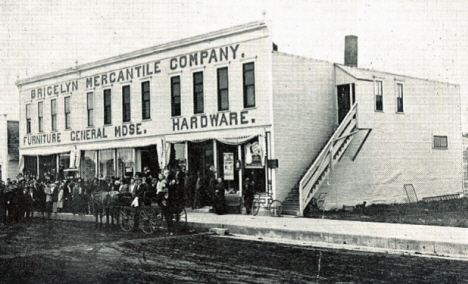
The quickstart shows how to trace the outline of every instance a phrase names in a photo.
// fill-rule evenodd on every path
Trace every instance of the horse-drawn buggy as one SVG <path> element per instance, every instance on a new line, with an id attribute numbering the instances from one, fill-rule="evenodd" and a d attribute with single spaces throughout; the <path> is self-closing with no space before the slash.
<path id="1" fill-rule="evenodd" d="M 109 214 L 113 222 L 114 216 L 123 231 L 128 231 L 141 229 L 145 234 L 150 234 L 165 227 L 171 232 L 178 232 L 186 229 L 187 215 L 183 203 L 177 200 L 171 200 L 166 193 L 156 197 L 134 197 L 130 194 L 121 194 L 114 190 L 109 192 L 97 192 L 93 194 L 93 203 L 95 207 L 96 224 L 98 221 L 98 215 L 100 215 L 102 224 L 102 214 L 105 212 L 107 216 L 107 222 L 109 222 Z"/>

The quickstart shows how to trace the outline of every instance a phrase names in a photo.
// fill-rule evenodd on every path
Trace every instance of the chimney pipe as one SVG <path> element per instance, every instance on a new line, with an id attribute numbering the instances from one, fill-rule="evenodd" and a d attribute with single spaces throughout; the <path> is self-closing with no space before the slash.
<path id="1" fill-rule="evenodd" d="M 358 65 L 358 36 L 349 35 L 345 37 L 345 65 L 348 66 L 353 67 L 357 67 Z"/>

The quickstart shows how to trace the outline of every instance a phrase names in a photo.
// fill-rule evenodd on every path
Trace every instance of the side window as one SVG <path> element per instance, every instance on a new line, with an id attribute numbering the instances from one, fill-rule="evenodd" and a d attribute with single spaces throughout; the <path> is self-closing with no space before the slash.
<path id="1" fill-rule="evenodd" d="M 111 110 L 111 91 L 110 89 L 106 89 L 105 91 L 104 89 L 104 124 L 107 125 L 111 124 L 112 123 Z"/>
<path id="2" fill-rule="evenodd" d="M 447 136 L 440 136 L 434 135 L 433 139 L 433 147 L 436 149 L 447 149 L 448 147 L 448 141 Z"/>
<path id="3" fill-rule="evenodd" d="M 66 129 L 70 129 L 71 127 L 71 112 L 70 101 L 70 97 L 65 97 L 64 100 L 65 119 L 65 127 Z"/>
<path id="4" fill-rule="evenodd" d="M 94 96 L 93 92 L 88 92 L 87 95 L 87 112 L 88 126 L 94 126 Z"/>
<path id="5" fill-rule="evenodd" d="M 228 110 L 229 108 L 229 99 L 228 78 L 228 69 L 229 68 L 225 67 L 217 70 L 217 74 L 218 96 L 218 111 Z"/>
<path id="6" fill-rule="evenodd" d="M 194 114 L 198 114 L 204 112 L 203 81 L 203 72 L 195 72 L 197 73 L 193 73 L 193 94 L 194 110 Z"/>
<path id="7" fill-rule="evenodd" d="M 123 122 L 127 122 L 131 121 L 131 113 L 130 94 L 130 86 L 123 86 L 122 89 L 122 118 Z"/>
<path id="8" fill-rule="evenodd" d="M 383 111 L 383 82 L 381 81 L 375 81 L 375 110 L 378 111 Z"/>
<path id="9" fill-rule="evenodd" d="M 149 119 L 151 118 L 150 107 L 150 82 L 148 81 L 142 83 L 142 119 Z"/>
<path id="10" fill-rule="evenodd" d="M 404 111 L 404 91 L 403 84 L 401 83 L 397 83 L 396 88 L 397 86 L 397 112 L 403 113 Z"/>
<path id="11" fill-rule="evenodd" d="M 181 104 L 180 83 L 180 76 L 176 76 L 171 78 L 171 110 L 172 116 L 180 116 L 181 114 Z"/>
<path id="12" fill-rule="evenodd" d="M 39 132 L 43 132 L 44 131 L 43 126 L 43 101 L 39 102 L 38 103 L 38 128 Z"/>
<path id="13" fill-rule="evenodd" d="M 28 104 L 26 106 L 26 130 L 27 134 L 30 134 L 31 132 L 31 113 L 30 106 L 32 105 Z"/>
<path id="14" fill-rule="evenodd" d="M 52 99 L 51 102 L 51 123 L 52 131 L 57 131 L 57 101 L 56 99 Z"/>
<path id="15" fill-rule="evenodd" d="M 255 75 L 254 64 L 253 62 L 251 63 L 247 63 L 243 65 L 243 86 L 244 104 L 244 108 L 256 107 L 255 106 Z"/>

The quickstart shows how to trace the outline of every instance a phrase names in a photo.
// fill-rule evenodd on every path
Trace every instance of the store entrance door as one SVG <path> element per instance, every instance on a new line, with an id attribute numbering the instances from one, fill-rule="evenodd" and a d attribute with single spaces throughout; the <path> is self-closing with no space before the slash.
<path id="1" fill-rule="evenodd" d="M 197 143 L 189 142 L 188 147 L 188 152 L 189 168 L 190 172 L 196 174 L 199 170 L 203 176 L 207 176 L 210 167 L 213 166 L 214 161 L 213 152 L 213 143 L 211 140 L 209 141 Z"/>

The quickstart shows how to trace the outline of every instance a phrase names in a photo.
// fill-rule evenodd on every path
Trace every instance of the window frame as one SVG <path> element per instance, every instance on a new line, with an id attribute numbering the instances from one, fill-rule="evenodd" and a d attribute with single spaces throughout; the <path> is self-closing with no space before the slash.
<path id="1" fill-rule="evenodd" d="M 38 104 L 38 132 L 40 133 L 44 132 L 43 117 L 43 109 L 44 101 L 39 101 Z"/>
<path id="2" fill-rule="evenodd" d="M 218 111 L 228 111 L 230 103 L 229 102 L 229 68 L 226 66 L 218 68 L 217 69 L 217 95 L 218 107 Z M 226 86 L 223 88 L 220 87 L 220 72 L 226 70 Z M 227 92 L 226 93 L 226 101 L 227 105 L 225 109 L 222 107 L 223 97 L 223 91 Z"/>
<path id="3" fill-rule="evenodd" d="M 400 81 L 396 82 L 396 112 L 399 113 L 404 113 L 404 86 L 403 82 L 398 82 Z M 399 107 L 399 102 L 401 99 L 401 111 Z M 400 90 L 400 85 L 401 87 L 401 93 Z"/>
<path id="4" fill-rule="evenodd" d="M 104 125 L 111 125 L 112 123 L 112 94 L 111 89 L 104 89 L 103 92 L 103 105 Z M 106 99 L 108 95 L 109 100 L 108 104 Z"/>
<path id="5" fill-rule="evenodd" d="M 52 131 L 57 131 L 57 99 L 51 99 L 51 127 Z"/>
<path id="6" fill-rule="evenodd" d="M 150 88 L 151 86 L 150 81 L 145 81 L 141 83 L 142 103 L 142 119 L 144 120 L 151 119 L 151 92 Z M 145 87 L 143 87 L 147 84 L 148 86 L 147 94 L 148 99 L 146 101 L 145 98 Z M 147 114 L 145 111 L 145 104 L 147 104 Z"/>
<path id="7" fill-rule="evenodd" d="M 131 122 L 131 89 L 130 85 L 126 85 L 122 86 L 122 122 Z M 127 103 L 126 101 L 127 98 Z"/>
<path id="8" fill-rule="evenodd" d="M 173 76 L 170 78 L 171 88 L 171 116 L 174 117 L 181 116 L 181 80 L 180 75 L 176 75 L 178 76 Z M 175 91 L 177 86 L 178 92 L 176 96 Z M 174 82 L 177 78 L 178 82 Z M 178 98 L 178 102 L 176 102 L 176 98 Z"/>
<path id="9" fill-rule="evenodd" d="M 31 133 L 31 104 L 26 104 L 26 108 L 25 112 L 26 116 L 26 133 L 29 134 Z"/>
<path id="10" fill-rule="evenodd" d="M 71 129 L 71 96 L 67 96 L 65 97 L 64 98 L 64 105 L 65 123 L 65 129 Z M 67 106 L 67 100 L 68 102 L 68 109 Z"/>
<path id="11" fill-rule="evenodd" d="M 433 135 L 433 149 L 445 150 L 448 149 L 448 136 L 446 135 Z M 445 140 L 445 147 L 443 144 L 443 140 Z"/>
<path id="12" fill-rule="evenodd" d="M 243 102 L 244 108 L 254 108 L 256 107 L 256 103 L 255 82 L 255 62 L 253 61 L 251 62 L 243 63 L 242 69 L 243 79 Z M 246 81 L 246 76 L 247 72 L 252 72 L 252 76 L 253 76 L 252 80 L 252 84 L 247 84 Z M 252 93 L 253 95 L 253 104 L 251 105 L 247 102 L 249 102 L 249 87 L 252 87 L 253 91 Z M 253 65 L 252 70 L 246 70 L 247 65 Z"/>
<path id="13" fill-rule="evenodd" d="M 375 79 L 377 80 L 374 80 L 374 101 L 375 99 L 374 107 L 376 112 L 383 112 L 384 110 L 384 104 L 383 85 L 383 80 L 379 79 Z M 380 95 L 380 100 L 381 106 L 380 104 L 381 109 L 377 108 L 379 107 L 378 102 L 378 98 Z"/>
<path id="14" fill-rule="evenodd" d="M 194 114 L 200 114 L 204 113 L 204 76 L 203 71 L 197 71 L 199 72 L 195 72 L 192 74 L 193 84 L 193 108 Z M 201 75 L 201 81 L 197 83 L 197 79 L 196 77 L 197 75 Z M 201 106 L 200 107 L 199 102 L 201 102 Z M 199 90 L 197 93 L 197 89 Z M 201 87 L 201 92 L 200 90 Z"/>
<path id="15" fill-rule="evenodd" d="M 87 92 L 86 97 L 87 95 L 87 126 L 90 127 L 94 126 L 94 103 L 95 99 L 94 98 L 94 92 Z M 90 105 L 90 96 L 92 100 L 91 107 Z"/>

